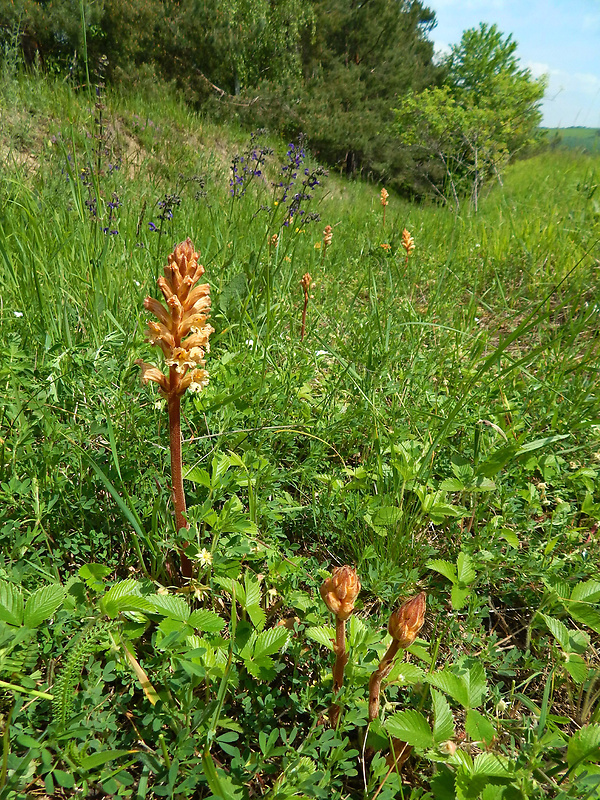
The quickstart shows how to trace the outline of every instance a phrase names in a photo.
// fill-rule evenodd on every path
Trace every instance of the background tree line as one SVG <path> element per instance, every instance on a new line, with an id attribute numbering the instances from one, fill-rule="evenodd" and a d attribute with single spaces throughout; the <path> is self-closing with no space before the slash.
<path id="1" fill-rule="evenodd" d="M 539 104 L 545 87 L 521 67 L 515 54 L 516 44 L 491 25 L 468 31 L 447 57 L 436 61 L 430 36 L 436 15 L 418 0 L 121 0 L 0 0 L 0 28 L 5 54 L 18 43 L 27 61 L 70 76 L 77 84 L 86 81 L 86 61 L 93 82 L 106 55 L 108 81 L 141 88 L 165 82 L 175 85 L 188 101 L 223 119 L 234 117 L 250 127 L 265 126 L 291 137 L 305 132 L 316 156 L 323 162 L 419 195 L 431 192 L 454 201 L 469 193 L 476 207 L 480 186 L 533 140 L 540 122 Z"/>

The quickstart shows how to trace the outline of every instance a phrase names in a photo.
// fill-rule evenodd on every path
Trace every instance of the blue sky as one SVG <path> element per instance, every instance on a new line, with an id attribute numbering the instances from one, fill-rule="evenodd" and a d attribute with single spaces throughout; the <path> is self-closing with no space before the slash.
<path id="1" fill-rule="evenodd" d="M 424 0 L 424 4 L 436 12 L 437 25 L 430 34 L 438 50 L 446 50 L 450 44 L 459 44 L 463 30 L 478 26 L 480 22 L 495 23 L 504 34 L 511 34 L 518 45 L 517 53 L 523 66 L 528 67 L 535 77 L 547 73 L 549 82 L 542 108 L 543 116 L 542 124 L 549 127 L 583 126 L 600 128 L 600 0 Z"/>

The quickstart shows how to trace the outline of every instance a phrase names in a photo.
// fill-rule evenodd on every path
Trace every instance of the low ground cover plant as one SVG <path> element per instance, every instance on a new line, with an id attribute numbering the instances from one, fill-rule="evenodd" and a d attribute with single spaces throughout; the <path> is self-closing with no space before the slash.
<path id="1" fill-rule="evenodd" d="M 598 496 L 598 159 L 557 152 L 512 165 L 502 186 L 480 197 L 478 214 L 431 205 L 411 206 L 380 186 L 347 183 L 319 169 L 304 141 L 227 133 L 227 158 L 217 160 L 209 124 L 190 115 L 183 123 L 175 100 L 141 110 L 125 97 L 105 98 L 102 117 L 66 89 L 14 75 L 1 90 L 14 111 L 0 204 L 0 374 L 3 389 L 0 412 L 0 677 L 3 745 L 0 779 L 1 797 L 74 796 L 268 798 L 592 798 L 600 791 Z M 16 135 L 17 110 L 33 91 L 46 135 L 27 139 L 28 161 Z M 61 102 L 73 111 L 68 125 L 50 111 Z M 158 348 L 167 367 L 156 367 Z"/>

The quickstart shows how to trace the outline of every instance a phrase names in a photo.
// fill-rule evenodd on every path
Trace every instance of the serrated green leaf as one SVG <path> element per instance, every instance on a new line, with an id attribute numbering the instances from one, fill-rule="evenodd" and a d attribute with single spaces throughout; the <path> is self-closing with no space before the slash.
<path id="1" fill-rule="evenodd" d="M 452 713 L 450 707 L 443 694 L 431 688 L 432 703 L 434 714 L 433 738 L 435 743 L 439 744 L 450 739 L 454 736 L 454 722 Z"/>
<path id="2" fill-rule="evenodd" d="M 274 676 L 274 662 L 270 657 L 266 656 L 259 656 L 261 657 L 245 660 L 244 665 L 248 672 L 254 677 L 261 680 L 271 680 Z"/>
<path id="3" fill-rule="evenodd" d="M 576 629 L 569 629 L 570 652 L 574 653 L 583 654 L 591 644 L 590 636 L 586 632 Z"/>
<path id="4" fill-rule="evenodd" d="M 468 515 L 467 509 L 465 507 L 443 502 L 435 502 L 435 504 L 430 508 L 428 513 L 435 524 L 440 524 L 444 521 L 446 517 L 461 518 Z"/>
<path id="5" fill-rule="evenodd" d="M 441 574 L 453 583 L 457 582 L 457 575 L 455 565 L 450 562 L 442 560 L 431 560 L 426 562 L 426 567 Z"/>
<path id="6" fill-rule="evenodd" d="M 469 702 L 468 689 L 465 681 L 447 669 L 443 669 L 426 676 L 426 681 L 452 697 L 458 703 L 465 708 L 469 708 Z"/>
<path id="7" fill-rule="evenodd" d="M 111 573 L 111 568 L 105 565 L 96 563 L 87 563 L 78 570 L 78 574 L 85 582 L 88 588 L 98 590 L 103 587 L 103 579 Z"/>
<path id="8" fill-rule="evenodd" d="M 408 710 L 399 712 L 389 717 L 384 724 L 385 729 L 394 737 L 412 746 L 422 749 L 430 748 L 434 746 L 434 737 L 428 722 L 420 712 L 413 710 Z"/>
<path id="9" fill-rule="evenodd" d="M 485 752 L 476 756 L 473 763 L 472 776 L 483 775 L 497 777 L 506 777 L 510 775 L 512 771 L 512 766 L 510 761 L 505 757 L 499 754 L 490 752 Z"/>
<path id="10" fill-rule="evenodd" d="M 217 613 L 204 609 L 200 609 L 192 612 L 187 621 L 194 629 L 206 632 L 218 632 L 224 627 L 225 622 Z"/>
<path id="11" fill-rule="evenodd" d="M 477 476 L 474 481 L 471 487 L 470 487 L 472 491 L 486 492 L 496 490 L 496 483 L 489 478 L 482 476 Z"/>
<path id="12" fill-rule="evenodd" d="M 413 685 L 423 680 L 424 670 L 416 664 L 403 661 L 396 661 L 387 679 L 387 683 L 394 683 L 402 685 Z"/>
<path id="13" fill-rule="evenodd" d="M 0 620 L 10 624 L 20 626 L 23 620 L 24 602 L 20 589 L 7 581 L 0 580 Z"/>
<path id="14" fill-rule="evenodd" d="M 104 600 L 102 604 L 105 613 L 111 618 L 115 618 L 119 613 L 130 612 L 140 612 L 146 614 L 155 612 L 154 606 L 143 596 L 136 594 L 127 594 L 107 602 Z"/>
<path id="15" fill-rule="evenodd" d="M 183 478 L 192 482 L 210 489 L 211 487 L 211 482 L 209 473 L 204 469 L 196 467 L 187 467 L 183 466 Z"/>
<path id="16" fill-rule="evenodd" d="M 593 580 L 589 580 L 584 582 L 579 582 L 573 589 L 571 593 L 571 600 L 576 601 L 585 601 L 589 603 L 597 603 L 600 599 L 600 582 Z"/>
<path id="17" fill-rule="evenodd" d="M 160 614 L 169 618 L 183 622 L 187 621 L 190 615 L 190 610 L 188 604 L 183 598 L 172 595 L 162 595 L 156 594 L 147 598 L 151 603 L 156 613 Z"/>
<path id="18" fill-rule="evenodd" d="M 246 610 L 252 622 L 255 627 L 259 631 L 263 629 L 266 621 L 266 616 L 265 612 L 260 605 L 255 604 L 246 606 Z"/>
<path id="19" fill-rule="evenodd" d="M 557 594 L 560 599 L 565 599 L 570 597 L 571 589 L 570 585 L 565 581 L 559 578 L 552 576 L 543 576 L 542 580 L 545 586 L 551 591 Z"/>
<path id="20" fill-rule="evenodd" d="M 474 742 L 483 742 L 487 747 L 491 744 L 496 734 L 495 729 L 486 716 L 471 708 L 467 713 L 465 723 L 465 730 Z"/>
<path id="21" fill-rule="evenodd" d="M 561 621 L 542 613 L 538 614 L 544 621 L 554 637 L 565 652 L 570 652 L 569 632 L 566 626 Z"/>
<path id="22" fill-rule="evenodd" d="M 284 626 L 279 626 L 264 631 L 258 635 L 254 648 L 254 657 L 257 658 L 270 655 L 279 651 L 287 643 L 289 636 L 289 632 Z"/>
<path id="23" fill-rule="evenodd" d="M 259 582 L 248 572 L 244 576 L 245 600 L 245 604 L 247 608 L 250 606 L 257 606 L 260 604 L 261 596 L 261 591 Z"/>
<path id="24" fill-rule="evenodd" d="M 487 691 L 487 682 L 484 668 L 480 662 L 474 662 L 465 674 L 468 692 L 469 704 L 471 708 L 476 708 L 480 706 Z"/>
<path id="25" fill-rule="evenodd" d="M 103 603 L 117 600 L 125 595 L 136 594 L 140 594 L 138 582 L 133 579 L 126 579 L 114 585 L 106 592 L 101 601 Z"/>
<path id="26" fill-rule="evenodd" d="M 458 610 L 464 607 L 469 594 L 471 590 L 469 587 L 462 587 L 454 583 L 451 590 L 451 602 L 453 609 Z"/>
<path id="27" fill-rule="evenodd" d="M 25 626 L 29 628 L 36 628 L 43 622 L 53 616 L 64 600 L 65 594 L 64 588 L 58 584 L 51 584 L 35 590 L 25 603 L 23 621 Z"/>
<path id="28" fill-rule="evenodd" d="M 575 683 L 580 684 L 585 682 L 589 673 L 589 667 L 586 661 L 579 655 L 575 653 L 566 654 L 564 666 L 573 679 Z"/>
<path id="29" fill-rule="evenodd" d="M 457 572 L 458 580 L 463 583 L 468 584 L 472 583 L 476 577 L 476 573 L 470 556 L 466 552 L 461 551 L 458 556 L 457 563 Z"/>
<path id="30" fill-rule="evenodd" d="M 333 651 L 335 638 L 335 630 L 329 626 L 316 626 L 307 628 L 305 632 L 307 636 L 319 644 Z"/>
<path id="31" fill-rule="evenodd" d="M 583 727 L 570 737 L 567 748 L 567 762 L 570 768 L 588 761 L 597 761 L 600 757 L 600 724 L 595 723 Z"/>
<path id="32" fill-rule="evenodd" d="M 440 491 L 455 492 L 461 492 L 465 490 L 465 485 L 462 481 L 457 478 L 448 478 L 443 480 L 439 486 Z"/>
<path id="33" fill-rule="evenodd" d="M 600 611 L 591 606 L 581 602 L 569 602 L 564 604 L 566 609 L 572 618 L 595 631 L 596 633 L 600 633 Z"/>
<path id="34" fill-rule="evenodd" d="M 313 602 L 307 592 L 300 591 L 293 591 L 286 595 L 286 601 L 293 607 L 305 612 Z"/>

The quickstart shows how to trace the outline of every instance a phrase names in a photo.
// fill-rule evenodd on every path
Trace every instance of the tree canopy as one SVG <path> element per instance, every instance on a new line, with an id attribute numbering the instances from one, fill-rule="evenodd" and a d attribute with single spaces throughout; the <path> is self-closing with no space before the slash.
<path id="1" fill-rule="evenodd" d="M 520 66 L 512 36 L 504 36 L 494 24 L 467 30 L 442 63 L 436 63 L 430 35 L 436 15 L 419 0 L 154 0 L 13 0 L 0 5 L 0 37 L 7 47 L 19 35 L 25 51 L 45 67 L 65 71 L 80 85 L 88 76 L 154 87 L 161 80 L 175 84 L 188 100 L 214 114 L 237 117 L 250 127 L 268 127 L 292 138 L 303 132 L 320 160 L 352 174 L 361 174 L 420 194 L 432 186 L 441 196 L 449 189 L 456 199 L 468 189 L 476 202 L 481 184 L 533 139 L 540 120 L 539 104 L 545 85 Z"/>
<path id="2" fill-rule="evenodd" d="M 420 93 L 409 92 L 396 109 L 396 124 L 401 144 L 411 147 L 422 167 L 422 173 L 439 194 L 450 192 L 456 202 L 460 193 L 468 188 L 476 208 L 479 189 L 483 182 L 493 175 L 499 176 L 503 165 L 534 141 L 541 118 L 540 105 L 545 89 L 545 79 L 533 79 L 530 70 L 521 67 L 516 52 L 517 44 L 510 35 L 504 36 L 495 25 L 481 23 L 479 27 L 465 31 L 459 44 L 454 46 L 442 65 L 446 72 L 444 83 L 438 87 L 428 87 Z"/>

